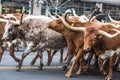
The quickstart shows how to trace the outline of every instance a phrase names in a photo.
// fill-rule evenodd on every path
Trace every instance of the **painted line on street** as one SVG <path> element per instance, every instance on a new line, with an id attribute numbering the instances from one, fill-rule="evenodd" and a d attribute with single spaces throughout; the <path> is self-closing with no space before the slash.
<path id="1" fill-rule="evenodd" d="M 22 66 L 21 69 L 38 69 L 38 66 Z M 16 66 L 0 66 L 0 69 L 16 69 Z M 62 66 L 45 66 L 42 68 L 62 68 Z"/>
<path id="2" fill-rule="evenodd" d="M 16 69 L 16 66 L 0 66 L 1 71 L 3 69 Z M 38 69 L 38 66 L 22 66 L 21 69 Z M 48 69 L 46 68 L 51 69 L 57 68 L 60 69 L 64 66 L 44 66 L 42 67 Z M 95 66 L 90 66 L 90 68 L 95 68 Z M 83 68 L 86 68 L 88 66 L 83 66 Z M 67 67 L 70 68 L 70 67 L 71 66 Z"/>

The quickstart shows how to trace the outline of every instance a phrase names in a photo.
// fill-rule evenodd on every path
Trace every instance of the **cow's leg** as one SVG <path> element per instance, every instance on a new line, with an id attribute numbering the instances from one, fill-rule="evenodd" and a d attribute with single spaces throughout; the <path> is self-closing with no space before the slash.
<path id="1" fill-rule="evenodd" d="M 23 61 L 25 58 L 31 51 L 27 53 L 23 53 L 20 61 L 18 64 L 16 71 L 19 71 L 21 68 Z"/>
<path id="2" fill-rule="evenodd" d="M 120 57 L 119 57 L 117 65 L 117 71 L 120 71 Z"/>
<path id="3" fill-rule="evenodd" d="M 68 53 L 67 54 L 69 55 L 65 64 L 65 66 L 63 66 L 63 70 L 66 70 L 70 62 L 73 57 L 74 56 L 73 51 L 72 51 L 68 49 Z"/>
<path id="4" fill-rule="evenodd" d="M 19 71 L 21 68 L 23 61 L 27 55 L 30 55 L 28 54 L 34 50 L 32 49 L 34 45 L 33 42 L 29 42 L 27 46 L 27 48 L 24 52 L 21 57 L 21 60 L 19 62 L 16 70 Z"/>
<path id="5" fill-rule="evenodd" d="M 31 62 L 30 65 L 34 65 L 34 64 L 38 58 L 39 56 L 38 52 Z"/>
<path id="6" fill-rule="evenodd" d="M 60 49 L 60 58 L 59 62 L 62 63 L 63 59 L 63 49 Z"/>
<path id="7" fill-rule="evenodd" d="M 4 51 L 4 50 L 2 46 L 0 46 L 0 63 L 3 55 Z"/>
<path id="8" fill-rule="evenodd" d="M 94 58 L 94 62 L 95 60 L 94 64 L 96 69 L 99 67 L 98 62 L 98 57 L 95 53 Z"/>
<path id="9" fill-rule="evenodd" d="M 42 52 L 44 51 L 39 51 L 38 54 L 39 54 L 40 62 L 40 66 L 38 66 L 39 70 L 42 70 L 43 66 L 43 56 Z"/>
<path id="10" fill-rule="evenodd" d="M 104 60 L 99 57 L 98 59 L 99 61 L 100 71 L 102 75 L 106 75 L 107 74 L 105 70 L 104 69 L 104 64 L 106 60 Z"/>
<path id="11" fill-rule="evenodd" d="M 64 61 L 66 61 L 69 55 L 68 51 L 64 58 Z"/>
<path id="12" fill-rule="evenodd" d="M 9 50 L 10 54 L 17 63 L 18 61 L 19 63 L 20 59 L 16 57 L 14 53 L 15 49 L 14 50 L 15 45 L 13 44 L 11 44 L 9 48 Z"/>
<path id="13" fill-rule="evenodd" d="M 109 70 L 108 74 L 106 78 L 106 80 L 112 80 L 113 73 L 113 69 L 115 65 L 116 59 L 118 59 L 118 55 L 115 53 L 111 58 L 110 56 L 109 66 Z"/>
<path id="14" fill-rule="evenodd" d="M 80 58 L 80 63 L 78 71 L 77 70 L 76 74 L 78 74 L 78 75 L 82 73 L 83 67 L 83 58 L 84 57 Z"/>
<path id="15" fill-rule="evenodd" d="M 48 65 L 46 66 L 50 65 L 51 61 L 51 51 L 53 50 L 47 50 L 48 57 L 46 65 Z"/>
<path id="16" fill-rule="evenodd" d="M 120 56 L 115 66 L 115 70 L 118 71 L 120 71 Z"/>
<path id="17" fill-rule="evenodd" d="M 57 52 L 59 50 L 53 50 L 51 53 L 51 57 L 50 64 L 52 61 L 53 57 Z"/>
<path id="18" fill-rule="evenodd" d="M 73 61 L 72 65 L 69 70 L 66 74 L 66 77 L 70 77 L 72 74 L 74 68 L 80 58 L 82 58 L 82 57 L 84 53 L 83 49 L 79 49 L 79 50 L 76 56 L 75 57 L 74 61 Z M 82 65 L 81 63 L 80 65 Z"/>
<path id="19" fill-rule="evenodd" d="M 87 72 L 90 68 L 90 63 L 92 59 L 93 55 L 93 53 L 89 53 L 86 66 L 86 70 Z"/>

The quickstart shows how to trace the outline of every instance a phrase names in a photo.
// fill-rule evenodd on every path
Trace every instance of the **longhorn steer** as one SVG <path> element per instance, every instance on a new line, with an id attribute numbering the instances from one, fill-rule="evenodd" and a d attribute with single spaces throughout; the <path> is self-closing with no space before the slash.
<path id="1" fill-rule="evenodd" d="M 90 50 L 91 47 L 93 47 L 96 52 L 99 56 L 100 64 L 100 71 L 104 73 L 104 74 L 107 73 L 103 70 L 103 66 L 102 63 L 103 65 L 103 60 L 108 59 L 109 59 L 110 63 L 109 61 L 109 70 L 108 74 L 106 78 L 107 80 L 111 80 L 112 79 L 113 69 L 117 58 L 118 59 L 120 55 L 120 52 L 116 51 L 118 47 L 119 48 L 120 47 L 120 43 L 119 42 L 120 36 L 118 36 L 114 38 L 110 38 L 103 36 L 102 38 L 100 34 L 99 35 L 99 30 L 104 28 L 102 27 L 99 29 L 94 28 L 96 27 L 89 27 L 91 28 L 87 28 L 84 35 L 84 50 L 88 50 L 86 51 Z M 111 28 L 106 27 L 106 31 L 105 29 L 106 32 L 113 33 L 113 31 L 110 31 Z M 110 51 L 111 52 L 106 52 L 106 51 Z M 113 50 L 112 52 L 109 50 Z"/>
<path id="2" fill-rule="evenodd" d="M 108 74 L 106 78 L 107 80 L 111 80 L 112 79 L 113 69 L 114 65 L 116 61 L 116 59 L 118 59 L 120 55 L 120 53 L 118 49 L 119 49 L 120 45 L 119 38 L 120 40 L 120 35 L 117 34 L 120 34 L 120 31 L 115 28 L 110 24 L 102 23 L 96 23 L 92 22 L 90 23 L 86 23 L 86 25 L 79 24 L 79 26 L 86 26 L 84 27 L 73 27 L 71 26 L 67 23 L 60 17 L 65 25 L 66 25 L 67 28 L 73 31 L 84 31 L 84 45 L 83 49 L 86 51 L 90 51 L 93 48 L 95 51 L 98 56 L 99 54 L 100 66 L 100 71 L 104 72 L 105 74 L 105 71 L 103 69 L 103 60 L 108 59 L 109 59 L 109 64 L 108 68 L 109 66 Z M 108 50 L 113 50 L 113 52 L 107 52 L 105 51 L 110 51 Z M 87 25 L 88 24 L 90 25 Z"/>
<path id="3" fill-rule="evenodd" d="M 58 49 L 63 48 L 67 46 L 65 38 L 59 33 L 48 28 L 47 27 L 47 23 L 51 21 L 52 21 L 52 19 L 48 17 L 42 16 L 43 15 L 39 16 L 34 16 L 30 15 L 25 18 L 24 19 L 23 23 L 21 24 L 20 24 L 16 22 L 14 22 L 8 21 L 5 27 L 5 32 L 3 36 L 3 39 L 9 40 L 13 40 L 17 38 L 21 39 L 22 40 L 26 41 L 27 45 L 27 48 L 22 55 L 22 57 L 18 65 L 18 69 L 17 70 L 21 69 L 22 63 L 24 59 L 30 52 L 34 51 L 38 51 L 39 53 L 39 57 L 41 57 L 40 66 L 41 69 L 43 65 L 42 58 L 42 51 L 45 49 Z"/>

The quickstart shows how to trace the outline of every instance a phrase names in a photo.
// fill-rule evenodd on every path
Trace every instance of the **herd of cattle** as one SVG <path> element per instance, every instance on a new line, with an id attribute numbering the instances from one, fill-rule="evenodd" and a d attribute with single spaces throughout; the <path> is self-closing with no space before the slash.
<path id="1" fill-rule="evenodd" d="M 101 74 L 106 75 L 106 80 L 111 80 L 113 75 L 113 70 L 118 67 L 114 66 L 116 65 L 120 62 L 119 57 L 120 59 L 120 48 L 119 50 L 120 44 L 120 40 L 119 42 L 120 36 L 120 21 L 116 21 L 111 18 L 110 15 L 108 15 L 111 21 L 112 22 L 99 22 L 94 15 L 94 17 L 89 17 L 84 15 L 80 16 L 76 15 L 75 11 L 74 10 L 70 11 L 71 10 L 67 10 L 63 15 L 57 15 L 57 17 L 52 16 L 49 12 L 49 17 L 42 15 L 37 16 L 31 15 L 25 15 L 24 12 L 21 14 L 4 14 L 0 15 L 0 44 L 0 62 L 1 60 L 3 55 L 4 49 L 6 46 L 9 48 L 9 52 L 10 54 L 17 63 L 18 61 L 17 70 L 17 71 L 21 69 L 23 61 L 24 61 L 25 57 L 31 53 L 32 52 L 37 52 L 37 53 L 31 63 L 32 66 L 35 62 L 37 58 L 40 58 L 40 62 L 39 69 L 42 69 L 43 65 L 43 56 L 42 52 L 47 49 L 48 55 L 48 60 L 47 65 L 49 65 L 52 60 L 52 58 L 57 51 L 60 50 L 61 52 L 60 62 L 62 62 L 63 58 L 63 49 L 67 46 L 68 50 L 65 57 L 66 63 L 64 67 L 63 65 L 63 69 L 66 70 L 72 58 L 74 57 L 72 64 L 70 68 L 66 74 L 66 77 L 70 77 L 72 75 L 74 68 L 78 67 L 78 72 L 77 70 L 76 74 L 81 74 L 83 70 L 83 62 L 85 62 L 84 57 L 86 55 L 88 55 L 86 60 L 87 62 L 86 66 L 87 65 L 86 69 L 89 70 L 90 66 L 90 62 L 93 57 L 95 61 L 95 62 L 101 73 Z M 21 59 L 17 58 L 14 53 L 14 48 L 16 44 L 20 44 L 23 47 L 25 47 L 25 50 L 21 56 Z M 72 11 L 73 15 L 69 15 Z"/>

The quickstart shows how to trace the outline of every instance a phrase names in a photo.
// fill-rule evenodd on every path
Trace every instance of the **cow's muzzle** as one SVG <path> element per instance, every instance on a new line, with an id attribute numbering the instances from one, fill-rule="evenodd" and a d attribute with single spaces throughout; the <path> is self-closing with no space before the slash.
<path id="1" fill-rule="evenodd" d="M 92 50 L 91 49 L 91 47 L 87 46 L 85 46 L 84 45 L 83 50 L 88 51 Z"/>

